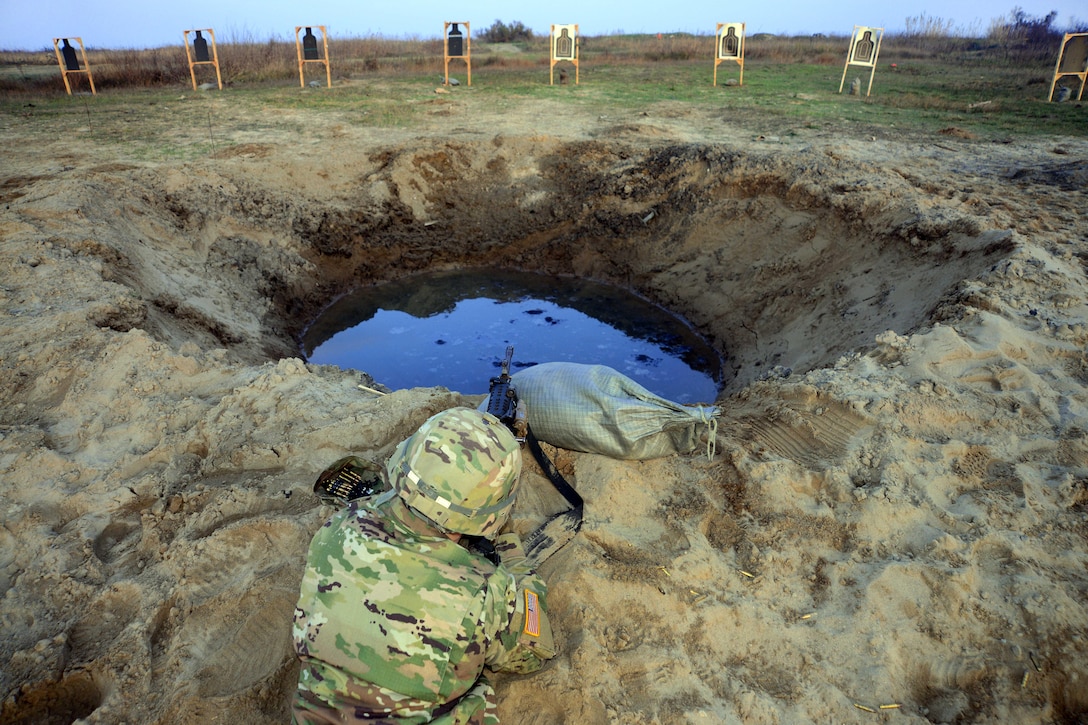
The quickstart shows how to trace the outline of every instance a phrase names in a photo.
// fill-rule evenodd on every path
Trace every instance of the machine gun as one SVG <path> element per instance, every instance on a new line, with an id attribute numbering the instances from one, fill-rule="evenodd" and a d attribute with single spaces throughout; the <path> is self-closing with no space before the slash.
<path id="1" fill-rule="evenodd" d="M 506 351 L 506 356 L 501 365 L 501 372 L 499 376 L 491 378 L 489 382 L 489 397 L 486 412 L 501 420 L 514 435 L 517 440 L 522 443 L 526 441 L 528 430 L 527 414 L 524 402 L 519 400 L 509 372 L 514 350 L 514 346 L 507 346 Z"/>
<path id="2" fill-rule="evenodd" d="M 524 539 L 523 546 L 528 560 L 534 565 L 538 565 L 554 554 L 574 537 L 580 529 L 583 518 L 583 499 L 559 471 L 543 450 L 529 426 L 525 403 L 519 399 L 509 371 L 513 356 L 514 346 L 508 346 L 499 376 L 490 379 L 487 412 L 495 416 L 509 428 L 519 442 L 526 443 L 545 475 L 566 501 L 569 508 L 552 516 Z"/>

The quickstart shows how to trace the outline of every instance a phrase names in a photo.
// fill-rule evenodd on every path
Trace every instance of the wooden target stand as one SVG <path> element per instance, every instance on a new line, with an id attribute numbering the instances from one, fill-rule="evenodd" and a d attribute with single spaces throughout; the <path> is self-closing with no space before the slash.
<path id="1" fill-rule="evenodd" d="M 1071 77 L 1078 79 L 1079 83 L 1079 89 L 1076 95 L 1078 102 L 1082 99 L 1088 75 L 1088 33 L 1068 33 L 1064 36 L 1055 69 L 1054 75 L 1048 96 L 1048 101 L 1054 102 L 1055 98 L 1055 90 L 1060 79 Z"/>
<path id="2" fill-rule="evenodd" d="M 866 97 L 870 95 L 884 29 L 865 26 L 854 26 L 849 50 L 840 85 L 839 91 L 841 95 L 847 73 L 851 65 L 866 67 L 871 69 Z"/>
<path id="3" fill-rule="evenodd" d="M 716 27 L 716 43 L 713 84 L 717 85 L 718 66 L 723 62 L 736 62 L 739 66 L 739 85 L 743 85 L 745 34 L 745 23 L 718 23 Z"/>
<path id="4" fill-rule="evenodd" d="M 471 87 L 471 41 L 470 22 L 444 22 L 443 38 L 445 75 L 444 85 L 449 85 L 449 64 L 452 59 L 457 58 L 465 60 L 467 68 L 467 85 Z M 465 29 L 463 33 L 458 29 L 461 24 Z"/>
<path id="5" fill-rule="evenodd" d="M 304 74 L 304 68 L 307 63 L 316 63 L 323 64 L 325 68 L 327 87 L 331 88 L 331 69 L 329 59 L 326 26 L 318 26 L 296 26 L 295 30 L 297 55 L 299 67 L 300 87 L 305 87 Z M 321 32 L 323 53 L 318 50 L 316 37 L 312 32 L 312 28 L 316 28 Z M 305 28 L 306 33 L 300 39 L 300 31 Z"/>
<path id="6" fill-rule="evenodd" d="M 63 81 L 65 85 L 68 95 L 72 95 L 73 91 L 68 75 L 75 75 L 86 74 L 92 91 L 92 95 L 96 95 L 96 90 L 83 43 L 81 37 L 72 38 L 53 38 L 54 46 Z M 69 40 L 75 40 L 79 46 L 79 56 L 76 55 L 75 48 L 70 45 Z M 64 46 L 59 45 L 63 41 Z M 82 58 L 82 66 L 79 59 Z"/>
<path id="7" fill-rule="evenodd" d="M 222 81 L 213 28 L 206 28 L 197 30 L 184 30 L 184 40 L 193 88 L 195 92 L 198 86 L 196 81 L 195 66 L 200 65 L 213 65 L 216 73 L 218 89 L 222 90 Z M 210 50 L 209 52 L 208 40 L 202 37 L 202 32 L 207 32 L 210 37 Z M 189 42 L 189 33 L 196 33 L 192 46 Z"/>
<path id="8" fill-rule="evenodd" d="M 575 84 L 579 85 L 579 55 L 580 37 L 578 24 L 557 25 L 553 24 L 551 28 L 551 34 L 550 85 L 554 85 L 554 70 L 557 63 L 562 62 L 569 62 L 573 64 L 575 71 Z M 561 71 L 561 81 L 563 80 Z"/>

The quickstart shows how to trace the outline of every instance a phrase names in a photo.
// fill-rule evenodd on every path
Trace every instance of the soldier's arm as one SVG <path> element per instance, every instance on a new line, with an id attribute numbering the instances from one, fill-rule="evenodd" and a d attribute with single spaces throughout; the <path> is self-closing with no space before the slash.
<path id="1" fill-rule="evenodd" d="M 535 671 L 556 654 L 550 623 L 547 614 L 547 585 L 528 563 L 519 538 L 513 533 L 496 537 L 495 548 L 501 560 L 500 568 L 509 575 L 510 581 L 505 593 L 506 613 L 500 629 L 487 655 L 487 664 L 491 669 L 523 673 Z"/>

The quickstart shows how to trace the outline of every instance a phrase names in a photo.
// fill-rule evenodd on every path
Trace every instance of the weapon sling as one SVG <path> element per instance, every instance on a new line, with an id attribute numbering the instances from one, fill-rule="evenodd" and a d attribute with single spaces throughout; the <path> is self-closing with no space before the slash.
<path id="1" fill-rule="evenodd" d="M 581 527 L 583 516 L 583 499 L 559 471 L 540 445 L 531 428 L 527 428 L 526 443 L 547 478 L 568 503 L 570 508 L 552 516 L 543 524 L 528 535 L 523 542 L 525 552 L 528 559 L 535 564 L 540 564 L 573 539 Z"/>
<path id="2" fill-rule="evenodd" d="M 575 537 L 581 526 L 583 515 L 583 499 L 559 471 L 543 450 L 528 424 L 528 419 L 524 403 L 519 400 L 509 372 L 515 347 L 508 345 L 501 366 L 501 375 L 490 379 L 487 411 L 505 424 L 519 441 L 525 441 L 545 475 L 569 505 L 568 509 L 552 516 L 524 539 L 523 544 L 527 558 L 535 565 L 544 561 Z"/>

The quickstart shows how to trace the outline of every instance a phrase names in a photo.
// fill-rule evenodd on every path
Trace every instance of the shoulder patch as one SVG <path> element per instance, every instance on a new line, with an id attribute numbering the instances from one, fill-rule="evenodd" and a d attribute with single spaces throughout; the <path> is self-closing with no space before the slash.
<path id="1" fill-rule="evenodd" d="M 525 616 L 524 633 L 536 637 L 540 637 L 540 625 L 539 602 L 538 595 L 534 592 L 529 590 L 525 590 Z"/>

